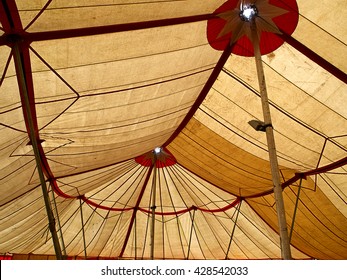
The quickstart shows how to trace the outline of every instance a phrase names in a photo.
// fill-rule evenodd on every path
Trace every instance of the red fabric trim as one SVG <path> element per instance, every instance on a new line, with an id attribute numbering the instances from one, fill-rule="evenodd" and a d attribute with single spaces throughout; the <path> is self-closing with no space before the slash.
<path id="1" fill-rule="evenodd" d="M 21 71 L 23 70 L 25 75 L 26 88 L 29 100 L 31 114 L 35 130 L 35 136 L 40 147 L 42 141 L 39 138 L 37 119 L 36 112 L 35 104 L 34 89 L 32 77 L 30 55 L 28 46 L 24 45 L 20 45 L 19 48 L 20 47 L 22 62 L 23 69 L 18 69 L 16 64 L 16 72 Z M 29 128 L 28 121 L 26 117 L 26 116 L 28 112 L 24 112 L 26 111 L 25 106 L 22 106 L 24 113 L 25 122 L 27 131 L 29 132 Z M 22 104 L 25 102 L 24 99 L 24 95 L 23 90 L 21 86 L 19 86 L 20 93 Z M 18 80 L 19 85 L 20 85 L 20 81 Z"/>
<path id="2" fill-rule="evenodd" d="M 102 26 L 92 27 L 73 29 L 59 30 L 39 32 L 20 32 L 22 39 L 28 42 L 38 41 L 42 41 L 60 39 L 71 38 L 75 37 L 88 36 L 112 33 L 128 31 L 144 29 L 166 26 L 183 24 L 190 23 L 207 20 L 214 16 L 211 14 L 202 14 L 204 15 L 185 16 L 187 17 L 174 18 L 157 20 L 140 22 L 136 22 L 121 24 Z M 6 44 L 5 38 L 0 39 L 0 45 Z"/>
<path id="3" fill-rule="evenodd" d="M 0 2 L 0 22 L 2 23 L 3 29 L 7 32 L 13 33 L 22 32 L 23 30 L 18 10 L 15 1 L 11 1 L 5 0 Z"/>
<path id="4" fill-rule="evenodd" d="M 164 216 L 177 215 L 183 214 L 193 210 L 199 210 L 203 212 L 212 213 L 224 212 L 236 206 L 241 200 L 241 198 L 236 198 L 236 200 L 228 205 L 222 208 L 211 209 L 207 209 L 200 207 L 194 206 L 178 211 L 164 212 L 160 212 L 156 211 L 155 214 L 156 215 Z M 152 214 L 152 211 L 144 208 L 138 207 L 118 208 L 104 206 L 100 204 L 98 204 L 90 200 L 83 195 L 82 196 L 72 197 L 69 198 L 76 199 L 81 199 L 89 205 L 90 205 L 98 209 L 103 209 L 103 210 L 119 212 L 126 211 L 134 210 L 134 211 L 138 210 L 144 213 L 151 214 Z"/>
<path id="5" fill-rule="evenodd" d="M 229 0 L 223 4 L 213 13 L 215 17 L 208 20 L 207 31 L 207 37 L 210 44 L 215 50 L 224 50 L 226 46 L 230 44 L 232 34 L 231 32 L 219 38 L 218 37 L 227 22 L 223 19 L 218 17 L 217 15 L 223 12 L 230 10 L 238 9 L 237 5 L 239 1 L 237 0 Z M 282 8 L 289 12 L 272 19 L 278 28 L 282 30 L 288 34 L 292 34 L 296 28 L 299 16 L 296 0 L 268 0 L 269 4 Z M 262 55 L 272 52 L 283 44 L 284 40 L 273 33 L 263 31 L 260 36 L 260 50 Z M 233 50 L 233 54 L 244 56 L 254 56 L 253 44 L 245 34 L 237 42 Z"/>
<path id="6" fill-rule="evenodd" d="M 118 256 L 113 257 L 93 256 L 89 256 L 85 259 L 84 257 L 80 256 L 68 256 L 67 255 L 66 260 L 120 260 L 118 259 L 127 260 L 132 260 L 135 259 L 130 257 L 122 258 Z M 16 260 L 16 256 L 27 256 L 26 260 L 30 260 L 33 259 L 38 260 L 37 256 L 42 256 L 41 260 L 56 260 L 56 259 L 55 255 L 51 255 L 47 254 L 46 255 L 28 254 L 14 254 L 10 256 L 10 259 Z M 276 259 L 278 258 L 269 259 L 271 258 L 251 259 L 233 259 L 227 258 L 230 260 L 271 260 Z M 186 260 L 183 258 L 173 258 L 175 259 L 170 259 L 173 260 Z M 310 260 L 313 258 L 304 258 L 302 259 L 297 259 L 300 260 Z M 141 260 L 149 260 L 149 258 L 141 258 Z M 21 261 L 24 258 L 20 257 Z M 2 255 L 1 257 L 0 255 L 0 261 L 1 259 Z M 33 258 L 30 257 L 33 256 Z M 225 259 L 220 259 L 223 260 Z"/>
<path id="7" fill-rule="evenodd" d="M 57 195 L 66 199 L 75 199 L 79 197 L 76 196 L 71 196 L 67 194 L 66 194 L 61 190 L 60 189 L 57 184 L 56 179 L 52 178 L 49 179 L 49 180 L 51 184 L 53 190 Z"/>
<path id="8" fill-rule="evenodd" d="M 13 256 L 11 255 L 0 255 L 0 260 L 12 260 L 13 258 Z"/>
<path id="9" fill-rule="evenodd" d="M 142 155 L 135 158 L 135 161 L 143 166 L 144 166 L 148 167 L 152 165 L 156 157 L 156 167 L 158 168 L 162 168 L 166 167 L 171 166 L 177 163 L 177 161 L 170 151 L 167 148 L 163 147 L 161 153 L 156 156 L 155 156 L 153 151 L 148 152 Z"/>
<path id="10" fill-rule="evenodd" d="M 152 172 L 154 167 L 153 165 L 152 165 L 149 170 L 146 178 L 145 179 L 145 180 L 140 193 L 138 199 L 134 208 L 133 214 L 131 218 L 127 233 L 125 239 L 120 255 L 120 257 L 122 257 L 126 248 L 128 242 L 132 229 L 136 216 L 136 215 L 138 208 L 139 205 L 141 201 L 146 188 Z"/>
<path id="11" fill-rule="evenodd" d="M 241 199 L 242 198 L 237 198 L 235 201 L 226 206 L 222 208 L 214 209 L 205 209 L 200 207 L 194 206 L 192 206 L 186 209 L 178 211 L 166 212 L 155 212 L 155 215 L 168 216 L 173 215 L 177 215 L 175 216 L 189 212 L 193 210 L 199 210 L 203 212 L 212 213 L 224 212 L 234 207 L 240 203 Z M 139 208 L 140 211 L 148 214 L 152 214 L 152 211 L 147 209 L 141 208 Z"/>
<path id="12" fill-rule="evenodd" d="M 307 176 L 315 175 L 316 174 L 325 173 L 343 166 L 347 164 L 347 157 L 345 157 L 333 163 L 316 169 L 311 171 L 305 172 L 303 173 Z"/>
<path id="13" fill-rule="evenodd" d="M 317 175 L 319 174 L 328 172 L 343 166 L 347 164 L 347 157 L 337 161 L 325 166 L 318 168 L 305 172 L 300 173 L 296 173 L 293 177 L 286 181 L 281 184 L 282 188 L 283 189 L 293 184 L 298 180 L 301 178 L 305 178 L 304 179 L 308 176 Z M 267 195 L 273 193 L 273 189 L 269 190 L 260 194 L 244 197 L 245 198 L 255 198 Z"/>
<path id="14" fill-rule="evenodd" d="M 122 208 L 117 208 L 105 206 L 101 205 L 103 204 L 96 203 L 89 199 L 84 196 L 86 195 L 76 196 L 71 196 L 65 193 L 59 189 L 55 180 L 51 180 L 52 187 L 56 194 L 61 197 L 68 199 L 82 199 L 86 203 L 96 208 L 101 209 L 108 211 L 127 211 L 134 210 L 134 214 L 138 209 L 142 212 L 151 214 L 153 211 L 143 208 L 139 207 L 142 197 L 146 188 L 148 184 L 153 167 L 153 165 L 151 165 L 146 178 L 140 194 L 138 199 L 136 205 L 132 207 Z M 222 208 L 212 209 L 206 209 L 201 207 L 193 206 L 179 211 L 165 212 L 155 212 L 156 215 L 168 216 L 171 215 L 178 215 L 194 210 L 199 210 L 205 212 L 214 213 L 226 211 L 238 204 L 242 198 L 237 198 L 234 202 Z M 169 151 L 165 148 L 165 151 L 172 155 Z M 162 167 L 168 167 L 167 166 Z"/>
<path id="15" fill-rule="evenodd" d="M 11 30 L 11 26 L 9 21 L 7 15 L 4 5 L 4 1 L 0 1 L 0 21 L 5 32 L 9 32 Z"/>
<path id="16" fill-rule="evenodd" d="M 283 183 L 282 184 L 282 188 L 284 188 L 292 184 L 301 178 L 305 178 L 308 176 L 316 175 L 318 174 L 325 173 L 343 166 L 347 164 L 347 157 L 343 158 L 342 159 L 325 166 L 309 171 L 301 173 L 296 173 L 294 177 Z"/>
<path id="17" fill-rule="evenodd" d="M 104 206 L 100 204 L 95 203 L 92 201 L 88 199 L 83 195 L 84 196 L 77 197 L 81 199 L 89 205 L 94 206 L 96 208 L 105 210 L 110 211 L 127 211 L 135 209 L 133 208 L 135 207 L 123 208 L 116 208 Z"/>

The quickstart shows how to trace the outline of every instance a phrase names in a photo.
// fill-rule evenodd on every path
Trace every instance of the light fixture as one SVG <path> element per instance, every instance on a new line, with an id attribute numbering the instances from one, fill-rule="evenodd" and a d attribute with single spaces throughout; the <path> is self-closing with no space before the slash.
<path id="1" fill-rule="evenodd" d="M 253 4 L 244 4 L 246 5 L 241 4 L 240 11 L 240 16 L 241 20 L 248 22 L 252 20 L 252 19 L 258 15 L 258 11 L 255 5 Z"/>
<path id="2" fill-rule="evenodd" d="M 256 131 L 260 131 L 265 132 L 267 127 L 272 127 L 272 124 L 265 124 L 264 122 L 257 120 L 252 120 L 248 122 Z"/>
<path id="3" fill-rule="evenodd" d="M 162 150 L 162 148 L 160 147 L 156 147 L 154 150 L 155 155 L 156 154 L 160 154 Z"/>

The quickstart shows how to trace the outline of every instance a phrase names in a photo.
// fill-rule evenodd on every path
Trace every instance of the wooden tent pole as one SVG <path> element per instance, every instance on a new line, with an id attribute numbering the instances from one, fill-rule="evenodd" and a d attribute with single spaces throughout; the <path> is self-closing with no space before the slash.
<path id="1" fill-rule="evenodd" d="M 260 48 L 259 39 L 255 19 L 252 19 L 250 23 L 251 34 L 253 43 L 256 66 L 263 113 L 264 121 L 266 128 L 266 135 L 272 176 L 278 221 L 280 238 L 281 250 L 282 259 L 291 259 L 290 241 L 289 240 L 286 220 L 284 203 L 281 184 L 276 150 L 274 137 L 270 111 L 267 93 L 265 78 L 262 62 Z"/>
<path id="2" fill-rule="evenodd" d="M 24 71 L 21 52 L 18 43 L 15 43 L 13 47 L 13 54 L 18 80 L 19 88 L 23 95 L 23 105 L 25 109 L 24 112 L 28 121 L 28 130 L 29 136 L 33 149 L 36 162 L 37 170 L 39 177 L 42 191 L 47 214 L 49 229 L 51 233 L 53 243 L 57 259 L 62 261 L 63 257 L 55 225 L 55 220 L 51 206 L 48 191 L 44 174 L 42 168 L 42 163 L 39 149 L 38 142 L 35 135 L 35 131 L 30 104 L 28 93 L 27 85 Z"/>
<path id="3" fill-rule="evenodd" d="M 59 232 L 61 243 L 62 249 L 62 256 L 64 260 L 67 259 L 67 255 L 66 250 L 64 239 L 61 225 L 59 215 L 57 206 L 56 201 L 55 195 L 53 190 L 53 188 L 51 192 L 52 194 L 52 198 L 54 206 L 55 214 L 57 221 L 58 229 L 57 234 L 59 230 Z"/>
<path id="4" fill-rule="evenodd" d="M 134 254 L 135 256 L 135 260 L 139 259 L 137 257 L 138 244 L 137 246 L 137 220 L 135 215 L 134 222 L 134 244 L 135 250 Z"/>
<path id="5" fill-rule="evenodd" d="M 154 156 L 153 163 L 153 170 L 152 189 L 152 204 L 151 209 L 152 213 L 151 230 L 151 248 L 150 259 L 153 260 L 154 258 L 154 254 L 155 230 L 155 220 L 156 200 L 156 174 L 157 170 L 156 169 L 157 159 L 156 152 L 153 151 Z"/>
<path id="6" fill-rule="evenodd" d="M 80 213 L 81 221 L 82 231 L 82 235 L 84 250 L 84 258 L 87 259 L 87 255 L 86 240 L 85 236 L 84 223 L 82 207 L 82 200 L 83 199 L 79 198 L 80 206 Z"/>

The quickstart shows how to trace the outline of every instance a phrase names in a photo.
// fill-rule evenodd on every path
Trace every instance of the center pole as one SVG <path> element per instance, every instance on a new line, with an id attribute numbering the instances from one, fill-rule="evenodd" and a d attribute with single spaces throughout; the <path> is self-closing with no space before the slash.
<path id="1" fill-rule="evenodd" d="M 269 157 L 270 164 L 274 190 L 274 194 L 275 198 L 279 229 L 281 252 L 282 259 L 288 260 L 291 259 L 291 255 L 290 244 L 287 227 L 283 197 L 278 164 L 274 137 L 270 111 L 267 93 L 265 78 L 262 62 L 260 48 L 259 39 L 255 19 L 250 21 L 251 32 L 254 50 L 258 80 L 261 98 L 262 108 L 263 112 L 264 122 L 266 126 L 266 133 Z"/>
<path id="2" fill-rule="evenodd" d="M 34 124 L 28 91 L 24 68 L 22 56 L 22 53 L 20 49 L 19 43 L 15 43 L 13 47 L 13 56 L 17 74 L 18 80 L 19 88 L 23 95 L 23 106 L 25 109 L 23 113 L 26 117 L 28 122 L 28 132 L 35 158 L 38 175 L 39 177 L 48 221 L 48 227 L 51 233 L 53 243 L 56 255 L 56 260 L 62 260 L 63 258 L 62 252 L 59 241 L 55 225 L 55 218 L 52 209 L 45 177 L 42 167 L 42 161 L 39 148 L 38 139 L 36 139 Z"/>
<path id="3" fill-rule="evenodd" d="M 151 227 L 151 246 L 150 259 L 153 260 L 154 258 L 154 254 L 155 230 L 155 221 L 156 201 L 156 171 L 157 173 L 156 166 L 157 157 L 155 151 L 153 151 L 154 156 L 153 157 L 153 168 L 152 195 L 152 201 L 151 212 L 152 216 Z"/>

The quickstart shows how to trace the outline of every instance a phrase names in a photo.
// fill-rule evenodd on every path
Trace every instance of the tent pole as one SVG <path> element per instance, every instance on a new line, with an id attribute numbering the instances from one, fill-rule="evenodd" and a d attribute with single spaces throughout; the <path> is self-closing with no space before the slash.
<path id="1" fill-rule="evenodd" d="M 250 24 L 251 34 L 253 43 L 256 66 L 263 113 L 264 121 L 266 128 L 266 134 L 272 178 L 274 187 L 274 193 L 276 204 L 277 216 L 278 220 L 281 250 L 282 259 L 291 259 L 290 243 L 288 235 L 284 204 L 278 164 L 274 137 L 270 111 L 267 93 L 265 78 L 262 62 L 260 49 L 259 40 L 255 19 L 251 19 Z"/>
<path id="2" fill-rule="evenodd" d="M 230 238 L 230 240 L 226 254 L 225 259 L 226 260 L 228 259 L 228 255 L 230 250 L 233 238 L 235 232 L 236 226 L 238 219 L 238 215 L 239 215 L 242 202 L 242 198 L 240 201 L 237 209 L 235 209 L 235 211 L 233 215 L 233 217 L 236 212 L 236 215 L 235 220 L 232 232 Z M 231 218 L 232 220 L 232 217 Z"/>
<path id="3" fill-rule="evenodd" d="M 193 217 L 191 218 L 192 220 L 192 224 L 190 234 L 188 247 L 187 258 L 189 260 L 190 251 L 191 247 L 192 236 L 194 228 L 194 223 L 196 210 L 194 207 Z"/>
<path id="4" fill-rule="evenodd" d="M 135 255 L 135 260 L 137 260 L 137 247 L 138 249 L 137 244 L 137 220 L 135 215 L 134 222 L 134 240 L 135 238 L 134 242 L 135 246 L 135 250 L 134 257 Z"/>
<path id="5" fill-rule="evenodd" d="M 302 185 L 302 178 L 300 178 L 300 180 L 297 196 L 296 202 L 293 215 L 291 227 L 289 237 L 289 243 L 291 240 L 293 231 L 295 222 L 296 215 L 299 202 L 299 198 Z"/>
<path id="6" fill-rule="evenodd" d="M 154 157 L 153 170 L 152 189 L 152 204 L 151 208 L 152 212 L 151 234 L 151 248 L 150 259 L 153 260 L 154 258 L 154 249 L 155 231 L 155 222 L 156 198 L 156 172 L 157 172 L 156 168 L 156 164 L 157 158 L 155 152 L 154 153 Z"/>
<path id="7" fill-rule="evenodd" d="M 84 249 L 84 255 L 85 259 L 87 259 L 87 255 L 86 242 L 85 236 L 84 223 L 83 215 L 82 206 L 82 200 L 83 199 L 79 198 L 80 204 L 80 212 L 81 220 L 82 230 L 82 234 Z"/>
<path id="8" fill-rule="evenodd" d="M 65 259 L 67 258 L 66 249 L 65 245 L 64 240 L 62 229 L 60 221 L 59 214 L 57 207 L 55 195 L 53 189 L 52 192 L 52 197 L 54 205 L 55 213 L 57 218 L 59 233 L 61 241 L 62 249 L 62 255 L 63 259 Z"/>
<path id="9" fill-rule="evenodd" d="M 48 191 L 44 174 L 42 168 L 42 162 L 41 160 L 38 141 L 35 134 L 34 122 L 32 118 L 32 114 L 30 104 L 27 87 L 25 75 L 23 67 L 22 58 L 20 50 L 18 43 L 15 43 L 13 47 L 13 53 L 14 61 L 16 68 L 17 75 L 19 88 L 23 95 L 24 105 L 25 110 L 23 111 L 27 118 L 29 131 L 28 131 L 31 144 L 33 148 L 35 158 L 42 191 L 48 220 L 49 229 L 51 233 L 57 260 L 62 260 L 63 258 L 58 236 L 55 225 L 55 220 L 53 212 L 51 206 Z"/>

